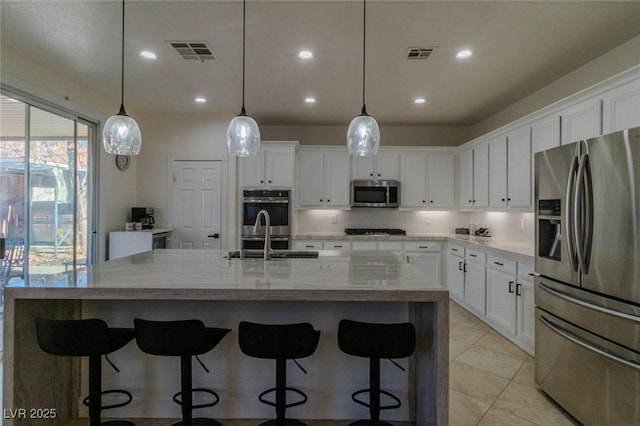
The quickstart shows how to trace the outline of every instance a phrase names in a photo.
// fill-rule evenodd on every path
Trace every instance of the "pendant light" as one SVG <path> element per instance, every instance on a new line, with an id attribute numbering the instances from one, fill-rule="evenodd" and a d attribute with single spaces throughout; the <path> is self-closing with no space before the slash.
<path id="1" fill-rule="evenodd" d="M 122 45 L 121 68 L 121 104 L 119 112 L 115 115 L 111 116 L 105 123 L 103 129 L 103 141 L 104 147 L 107 153 L 119 155 L 135 155 L 139 154 L 141 146 L 141 133 L 137 122 L 126 114 L 123 102 L 124 92 L 124 35 L 125 13 L 125 2 L 122 0 Z"/>
<path id="2" fill-rule="evenodd" d="M 377 154 L 380 142 L 380 132 L 376 120 L 367 113 L 365 99 L 365 82 L 366 50 L 366 0 L 364 0 L 363 25 L 363 104 L 361 114 L 353 119 L 350 124 L 347 135 L 347 147 L 350 155 L 359 156 L 371 156 Z"/>
<path id="3" fill-rule="evenodd" d="M 227 141 L 229 153 L 236 156 L 244 157 L 257 155 L 260 148 L 260 134 L 258 126 L 255 120 L 247 115 L 244 104 L 245 96 L 245 54 L 246 0 L 243 0 L 243 57 L 242 80 L 242 105 L 240 114 L 230 121 L 227 131 Z"/>

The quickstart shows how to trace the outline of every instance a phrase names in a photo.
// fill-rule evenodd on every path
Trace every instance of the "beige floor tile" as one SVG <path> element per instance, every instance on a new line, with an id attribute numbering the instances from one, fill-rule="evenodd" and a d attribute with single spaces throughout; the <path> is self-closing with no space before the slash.
<path id="1" fill-rule="evenodd" d="M 509 380 L 491 373 L 479 369 L 460 362 L 454 362 L 450 366 L 450 388 L 467 395 L 487 403 L 492 404 L 498 397 L 509 383 Z"/>
<path id="2" fill-rule="evenodd" d="M 492 329 L 476 342 L 476 344 L 494 351 L 502 353 L 511 357 L 526 360 L 529 356 L 528 354 L 512 343 Z"/>
<path id="3" fill-rule="evenodd" d="M 508 412 L 519 417 L 523 418 L 542 426 L 564 426 L 575 425 L 574 421 L 569 418 L 538 390 L 532 386 L 523 385 L 515 382 L 511 382 L 495 403 L 494 407 Z"/>
<path id="4" fill-rule="evenodd" d="M 476 426 L 480 420 L 488 409 L 489 409 L 490 405 L 482 401 L 476 399 L 454 390 L 450 388 L 449 401 L 450 406 L 449 413 L 449 424 L 457 426 Z"/>
<path id="5" fill-rule="evenodd" d="M 535 360 L 529 356 L 522 366 L 513 379 L 514 382 L 519 383 L 525 385 L 535 386 Z"/>
<path id="6" fill-rule="evenodd" d="M 478 425 L 479 426 L 536 426 L 536 424 L 528 421 L 512 414 L 506 411 L 499 409 L 495 407 L 491 407 L 487 412 Z"/>
<path id="7" fill-rule="evenodd" d="M 463 342 L 458 341 L 454 339 L 450 339 L 449 344 L 449 360 L 452 361 L 455 359 L 467 349 L 471 346 L 469 343 Z"/>
<path id="8" fill-rule="evenodd" d="M 470 345 L 476 342 L 490 331 L 489 327 L 477 321 L 467 321 L 457 324 L 452 324 L 450 330 L 450 339 L 454 339 L 460 342 L 465 343 Z"/>
<path id="9" fill-rule="evenodd" d="M 489 372 L 510 380 L 514 377 L 524 362 L 523 359 L 514 358 L 499 352 L 480 346 L 474 344 L 468 349 L 456 358 L 456 362 L 462 362 L 473 367 Z"/>

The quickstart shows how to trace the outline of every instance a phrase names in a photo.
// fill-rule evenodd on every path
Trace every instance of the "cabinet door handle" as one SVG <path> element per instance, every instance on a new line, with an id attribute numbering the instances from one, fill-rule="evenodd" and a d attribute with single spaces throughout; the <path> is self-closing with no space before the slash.
<path id="1" fill-rule="evenodd" d="M 470 257 L 477 257 L 477 255 L 475 254 L 469 254 Z"/>
<path id="2" fill-rule="evenodd" d="M 505 200 L 505 198 L 502 198 L 501 201 L 504 202 Z"/>
<path id="3" fill-rule="evenodd" d="M 327 202 L 330 202 L 330 199 L 327 199 Z"/>
<path id="4" fill-rule="evenodd" d="M 422 203 L 426 203 L 426 200 L 422 200 Z"/>
<path id="5" fill-rule="evenodd" d="M 520 296 L 522 295 L 521 290 L 521 286 L 523 286 L 519 283 L 517 284 L 516 285 L 516 296 Z"/>
<path id="6" fill-rule="evenodd" d="M 462 263 L 460 260 L 459 265 L 459 270 L 462 271 L 463 270 Z"/>
<path id="7" fill-rule="evenodd" d="M 432 200 L 430 200 L 430 203 L 434 203 L 434 201 Z"/>
<path id="8" fill-rule="evenodd" d="M 514 281 L 509 281 L 509 287 L 508 289 L 509 293 L 514 293 L 513 288 Z"/>
<path id="9" fill-rule="evenodd" d="M 269 179 L 268 183 L 272 183 L 271 179 L 270 181 Z"/>
<path id="10" fill-rule="evenodd" d="M 372 173 L 370 173 L 370 176 L 372 177 L 375 175 Z"/>
<path id="11" fill-rule="evenodd" d="M 344 246 L 340 245 L 334 245 L 334 248 L 341 248 Z"/>
<path id="12" fill-rule="evenodd" d="M 458 249 L 456 248 L 451 248 L 452 251 L 456 251 L 457 253 Z"/>
<path id="13" fill-rule="evenodd" d="M 504 264 L 500 262 L 494 261 L 493 263 L 500 266 L 504 266 Z"/>
<path id="14" fill-rule="evenodd" d="M 306 248 L 313 248 L 316 246 L 312 245 L 305 245 Z"/>
<path id="15" fill-rule="evenodd" d="M 430 247 L 428 246 L 418 246 L 418 248 L 423 249 L 427 249 Z"/>
<path id="16" fill-rule="evenodd" d="M 320 199 L 320 202 L 324 201 L 322 200 L 324 199 Z"/>
<path id="17" fill-rule="evenodd" d="M 467 265 L 465 262 L 463 265 L 463 270 L 466 274 L 467 270 Z"/>
<path id="18" fill-rule="evenodd" d="M 260 180 L 260 183 L 264 183 L 264 180 Z"/>

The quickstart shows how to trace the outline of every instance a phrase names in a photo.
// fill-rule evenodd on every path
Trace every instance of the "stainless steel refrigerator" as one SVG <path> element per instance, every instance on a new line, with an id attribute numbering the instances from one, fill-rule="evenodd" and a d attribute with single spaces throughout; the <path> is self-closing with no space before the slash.
<path id="1" fill-rule="evenodd" d="M 536 309 L 535 378 L 540 388 L 584 425 L 640 425 L 640 127 L 554 148 L 535 155 L 536 226 L 535 291 Z"/>

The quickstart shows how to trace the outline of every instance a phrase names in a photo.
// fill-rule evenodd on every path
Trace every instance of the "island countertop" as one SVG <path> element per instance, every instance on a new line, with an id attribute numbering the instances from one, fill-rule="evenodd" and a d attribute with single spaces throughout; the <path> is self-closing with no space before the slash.
<path id="1" fill-rule="evenodd" d="M 233 300 L 304 300 L 314 301 L 331 300 L 356 301 L 435 301 L 448 296 L 448 291 L 442 285 L 429 283 L 419 269 L 402 261 L 390 252 L 372 251 L 320 251 L 318 259 L 275 259 L 267 262 L 262 259 L 226 259 L 227 250 L 189 250 L 167 249 L 150 251 L 88 267 L 86 271 L 66 275 L 46 284 L 31 283 L 23 288 L 7 287 L 8 295 L 20 298 L 98 298 L 121 299 L 151 298 Z"/>

